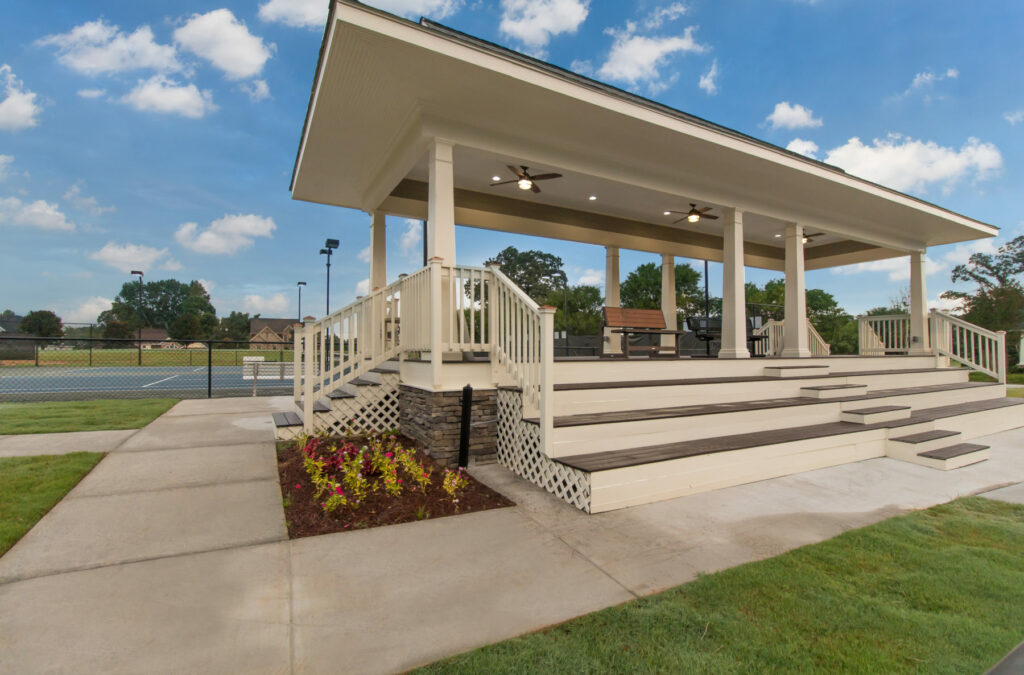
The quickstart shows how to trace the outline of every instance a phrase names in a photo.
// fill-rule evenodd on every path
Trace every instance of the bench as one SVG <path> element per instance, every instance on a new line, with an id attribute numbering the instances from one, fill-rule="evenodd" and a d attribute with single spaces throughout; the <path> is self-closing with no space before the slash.
<path id="1" fill-rule="evenodd" d="M 686 332 L 667 329 L 661 310 L 604 307 L 604 326 L 612 332 L 623 336 L 624 347 L 623 354 L 628 357 L 635 352 L 644 353 L 650 356 L 668 355 L 679 356 L 678 336 Z M 673 344 L 667 347 L 659 344 L 641 345 L 630 345 L 629 337 L 634 335 L 644 335 L 653 336 L 673 335 Z"/>
<path id="2" fill-rule="evenodd" d="M 263 356 L 256 357 L 243 357 L 242 372 L 243 380 L 267 380 L 271 379 L 282 380 L 294 378 L 294 361 L 270 362 L 265 361 Z"/>

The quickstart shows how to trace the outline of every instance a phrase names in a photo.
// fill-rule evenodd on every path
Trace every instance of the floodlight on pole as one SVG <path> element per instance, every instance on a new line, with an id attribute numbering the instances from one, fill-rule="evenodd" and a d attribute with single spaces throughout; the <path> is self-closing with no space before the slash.
<path id="1" fill-rule="evenodd" d="M 302 323 L 301 301 L 302 293 L 302 287 L 307 285 L 305 281 L 297 281 L 298 295 L 298 323 Z"/>
<path id="2" fill-rule="evenodd" d="M 143 272 L 138 270 L 131 270 L 130 275 L 138 275 L 139 279 L 139 286 L 138 307 L 137 311 L 138 315 L 138 365 L 141 366 L 142 332 L 143 317 L 142 313 L 143 291 Z"/>
<path id="3" fill-rule="evenodd" d="M 327 273 L 326 284 L 326 316 L 330 316 L 330 276 L 331 258 L 333 250 L 338 248 L 340 243 L 338 239 L 332 239 L 328 238 L 325 242 L 325 248 L 320 249 L 320 255 L 327 255 L 326 262 Z"/>

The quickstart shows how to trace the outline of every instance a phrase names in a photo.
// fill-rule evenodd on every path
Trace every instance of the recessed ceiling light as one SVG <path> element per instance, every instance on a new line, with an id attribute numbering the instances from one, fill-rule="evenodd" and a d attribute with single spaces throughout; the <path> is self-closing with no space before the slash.
<path id="1" fill-rule="evenodd" d="M 591 201 L 593 201 L 597 199 L 597 196 L 593 195 L 590 195 L 588 199 Z"/>
<path id="2" fill-rule="evenodd" d="M 784 235 L 777 233 L 773 236 L 776 238 L 780 238 Z"/>
<path id="3" fill-rule="evenodd" d="M 671 212 L 669 211 L 664 211 L 663 215 L 667 216 L 671 214 Z"/>
<path id="4" fill-rule="evenodd" d="M 494 176 L 492 176 L 492 181 L 493 181 L 497 182 L 501 180 L 501 177 L 496 175 Z"/>

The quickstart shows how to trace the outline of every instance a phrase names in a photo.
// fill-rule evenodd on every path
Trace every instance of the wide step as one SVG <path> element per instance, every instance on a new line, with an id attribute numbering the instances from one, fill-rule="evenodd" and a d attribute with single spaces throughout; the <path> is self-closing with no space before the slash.
<path id="1" fill-rule="evenodd" d="M 801 396 L 822 399 L 830 399 L 865 395 L 868 389 L 866 384 L 837 384 L 833 385 L 828 385 L 804 387 L 800 389 Z"/>
<path id="2" fill-rule="evenodd" d="M 823 376 L 829 374 L 830 365 L 800 365 L 798 366 L 769 366 L 764 368 L 764 375 L 769 377 L 784 378 L 814 376 Z"/>
<path id="3" fill-rule="evenodd" d="M 915 463 L 942 470 L 952 470 L 984 461 L 990 458 L 989 446 L 970 443 L 959 443 L 919 453 L 915 459 Z"/>

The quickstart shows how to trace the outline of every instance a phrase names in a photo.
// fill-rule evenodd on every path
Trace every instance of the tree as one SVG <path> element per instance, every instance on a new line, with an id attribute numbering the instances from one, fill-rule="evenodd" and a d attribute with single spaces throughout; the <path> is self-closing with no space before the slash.
<path id="1" fill-rule="evenodd" d="M 14 318 L 17 314 L 12 310 L 6 309 L 0 314 L 0 318 L 7 319 Z"/>
<path id="2" fill-rule="evenodd" d="M 973 253 L 966 264 L 957 265 L 950 276 L 953 282 L 972 282 L 977 285 L 974 294 L 958 291 L 948 291 L 942 294 L 941 298 L 959 301 L 962 307 L 962 315 L 965 320 L 991 330 L 1019 331 L 1024 323 L 1024 289 L 1017 277 L 1024 272 L 1024 234 L 1001 246 L 995 254 Z"/>
<path id="3" fill-rule="evenodd" d="M 620 299 L 623 307 L 642 309 L 661 309 L 661 294 L 662 274 L 660 265 L 653 263 L 645 263 L 634 269 L 620 285 Z M 678 319 L 681 324 L 686 315 L 703 314 L 703 291 L 700 283 L 702 274 L 688 264 L 676 264 L 675 269 L 676 301 Z"/>
<path id="4" fill-rule="evenodd" d="M 54 312 L 47 310 L 36 310 L 28 313 L 22 320 L 19 326 L 19 330 L 24 333 L 39 337 L 61 337 L 63 333 L 62 321 Z"/>
<path id="5" fill-rule="evenodd" d="M 102 323 L 102 337 L 110 339 L 131 339 L 137 335 L 137 331 L 129 322 L 114 320 L 109 320 Z"/>
<path id="6" fill-rule="evenodd" d="M 252 317 L 247 313 L 233 311 L 226 317 L 222 317 L 218 325 L 217 334 L 218 339 L 240 341 L 248 341 L 250 336 L 250 324 L 252 318 L 259 318 L 258 314 Z"/>
<path id="7" fill-rule="evenodd" d="M 168 336 L 172 339 L 189 342 L 201 339 L 207 336 L 208 332 L 199 314 L 192 313 L 190 314 L 181 314 L 171 323 L 168 329 Z"/>
<path id="8" fill-rule="evenodd" d="M 522 251 L 510 246 L 494 257 L 486 261 L 485 265 L 496 264 L 500 265 L 501 271 L 527 294 L 531 298 L 538 302 L 543 302 L 554 291 L 563 287 L 565 275 L 562 269 L 563 263 L 561 258 L 552 254 L 534 250 Z"/>
<path id="9" fill-rule="evenodd" d="M 569 286 L 567 297 L 564 289 L 558 289 L 549 294 L 543 303 L 557 308 L 554 324 L 556 331 L 564 331 L 566 326 L 564 311 L 567 303 L 569 318 L 569 332 L 573 335 L 599 335 L 603 324 L 603 315 L 602 310 L 604 302 L 600 289 L 594 286 L 585 285 Z"/>
<path id="10" fill-rule="evenodd" d="M 104 334 L 111 332 L 120 333 L 124 327 L 107 329 L 113 322 L 126 324 L 133 333 L 142 327 L 161 327 L 170 331 L 171 325 L 183 315 L 195 315 L 202 332 L 197 338 L 205 337 L 212 334 L 217 325 L 216 312 L 205 289 L 199 281 L 193 281 L 187 284 L 174 279 L 147 282 L 143 286 L 140 306 L 140 288 L 137 282 L 125 282 L 110 309 L 100 314 L 98 320 L 105 326 Z"/>

